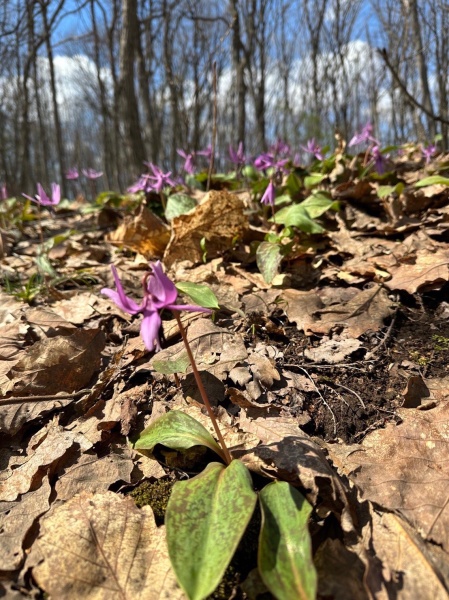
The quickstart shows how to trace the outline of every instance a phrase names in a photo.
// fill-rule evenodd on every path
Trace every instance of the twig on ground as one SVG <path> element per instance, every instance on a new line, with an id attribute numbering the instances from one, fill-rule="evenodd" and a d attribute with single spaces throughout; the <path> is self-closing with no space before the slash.
<path id="1" fill-rule="evenodd" d="M 0 399 L 0 405 L 14 404 L 17 403 L 40 402 L 54 400 L 63 400 L 67 399 L 76 398 L 90 393 L 92 391 L 88 389 L 84 389 L 77 392 L 72 393 L 60 394 L 48 395 L 34 396 L 16 397 L 4 398 Z"/>

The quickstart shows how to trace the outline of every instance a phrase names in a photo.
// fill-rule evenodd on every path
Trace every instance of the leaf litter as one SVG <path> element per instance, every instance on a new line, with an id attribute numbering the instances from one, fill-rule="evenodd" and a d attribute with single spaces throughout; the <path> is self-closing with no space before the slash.
<path id="1" fill-rule="evenodd" d="M 335 186 L 330 195 L 341 203 L 341 212 L 326 217 L 327 231 L 300 239 L 270 286 L 257 271 L 252 244 L 263 239 L 248 210 L 250 199 L 226 190 L 211 191 L 206 197 L 192 193 L 187 214 L 174 215 L 169 226 L 147 207 L 82 214 L 75 205 L 64 222 L 78 232 L 50 250 L 51 261 L 62 277 L 60 283 L 43 285 L 28 305 L 2 290 L 0 317 L 0 432 L 0 561 L 2 594 L 72 598 L 183 598 L 168 561 L 163 525 L 156 527 L 151 507 L 137 508 L 129 493 L 143 483 L 179 479 L 198 470 L 205 453 L 187 452 L 185 457 L 161 447 L 154 449 L 157 462 L 131 449 L 129 441 L 160 415 L 176 408 L 196 418 L 213 434 L 192 380 L 174 320 L 164 320 L 165 343 L 162 352 L 150 356 L 139 337 L 140 319 L 124 314 L 98 291 L 112 283 L 107 262 L 116 263 L 129 294 L 137 293 L 149 258 L 162 257 L 175 280 L 209 285 L 221 305 L 212 321 L 200 315 L 182 315 L 190 343 L 231 452 L 262 479 L 281 479 L 295 485 L 313 504 L 311 527 L 319 597 L 348 598 L 446 598 L 449 587 L 448 444 L 449 312 L 447 308 L 449 262 L 447 187 L 437 184 L 417 189 L 413 172 L 400 194 L 381 190 L 376 183 L 357 180 Z M 37 235 L 30 224 L 22 237 L 5 246 L 2 261 L 3 277 L 23 283 L 33 274 Z M 235 597 L 257 597 L 257 574 L 241 565 Z M 44 230 L 57 233 L 60 223 L 44 220 Z M 175 363 L 180 383 L 172 376 Z M 108 234 L 98 226 L 107 222 Z"/>

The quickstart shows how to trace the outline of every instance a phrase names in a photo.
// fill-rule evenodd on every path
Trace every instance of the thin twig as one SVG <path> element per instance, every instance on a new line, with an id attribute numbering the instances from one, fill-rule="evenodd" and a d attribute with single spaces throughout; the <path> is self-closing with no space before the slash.
<path id="1" fill-rule="evenodd" d="M 0 399 L 0 405 L 14 404 L 24 402 L 24 403 L 33 402 L 40 402 L 54 400 L 62 400 L 74 398 L 82 396 L 91 392 L 92 391 L 88 389 L 84 389 L 77 392 L 71 393 L 51 395 L 45 395 L 37 396 L 13 397 Z"/>
<path id="2" fill-rule="evenodd" d="M 393 316 L 390 324 L 384 337 L 378 345 L 371 351 L 366 354 L 365 360 L 369 360 L 384 346 L 391 335 L 393 329 L 395 324 L 399 308 L 398 297 L 396 297 L 396 301 L 397 305 Z"/>
<path id="3" fill-rule="evenodd" d="M 175 317 L 190 361 L 195 379 L 202 399 L 212 423 L 223 451 L 224 457 L 227 464 L 231 464 L 232 458 L 220 430 L 214 413 L 203 384 L 199 373 L 196 364 L 190 345 L 188 341 L 185 329 L 182 324 L 178 311 L 172 311 Z"/>

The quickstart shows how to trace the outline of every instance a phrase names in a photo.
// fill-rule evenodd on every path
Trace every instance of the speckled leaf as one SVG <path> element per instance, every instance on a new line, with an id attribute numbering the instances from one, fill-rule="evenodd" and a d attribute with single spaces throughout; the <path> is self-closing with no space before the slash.
<path id="1" fill-rule="evenodd" d="M 309 503 L 296 489 L 286 482 L 276 481 L 267 485 L 260 493 L 260 501 L 262 512 L 262 524 L 259 542 L 258 561 L 259 572 L 265 584 L 278 600 L 311 600 L 315 598 L 317 581 L 316 572 L 312 559 L 310 534 L 307 525 L 308 518 L 312 509 Z"/>
<path id="2" fill-rule="evenodd" d="M 419 187 L 417 188 L 440 184 L 449 186 L 449 178 L 444 177 L 440 175 L 433 175 L 435 176 L 430 176 L 419 181 L 415 183 L 415 187 Z"/>
<path id="3" fill-rule="evenodd" d="M 221 449 L 206 429 L 194 418 L 180 411 L 173 410 L 165 414 L 155 421 L 140 434 L 139 439 L 134 443 L 134 448 L 138 450 L 147 450 L 152 451 L 156 444 L 162 444 L 170 448 L 177 450 L 185 450 L 198 445 L 206 446 L 221 456 L 222 452 Z"/>
<path id="4" fill-rule="evenodd" d="M 174 218 L 180 215 L 185 214 L 197 206 L 195 199 L 185 194 L 173 194 L 168 197 L 167 203 L 165 211 L 165 216 L 168 221 L 170 221 Z"/>
<path id="5" fill-rule="evenodd" d="M 170 559 L 178 581 L 190 600 L 201 600 L 209 596 L 218 585 L 232 557 L 253 513 L 257 497 L 252 487 L 251 477 L 246 467 L 239 460 L 234 460 L 226 467 L 218 463 L 210 463 L 202 473 L 190 480 L 176 483 L 174 487 L 168 504 L 165 521 Z"/>
<path id="6" fill-rule="evenodd" d="M 216 309 L 220 308 L 217 297 L 211 289 L 206 285 L 199 284 L 192 282 L 180 282 L 175 285 L 177 289 L 191 298 L 194 303 L 205 308 Z"/>
<path id="7" fill-rule="evenodd" d="M 171 358 L 164 360 L 160 360 L 156 358 L 153 358 L 152 365 L 156 372 L 166 375 L 177 373 L 185 373 L 190 363 L 187 353 L 182 353 L 179 357 L 175 358 Z"/>
<path id="8" fill-rule="evenodd" d="M 264 279 L 267 283 L 271 283 L 275 276 L 279 273 L 279 269 L 282 259 L 281 246 L 277 243 L 263 242 L 257 247 L 256 258 L 257 266 Z"/>

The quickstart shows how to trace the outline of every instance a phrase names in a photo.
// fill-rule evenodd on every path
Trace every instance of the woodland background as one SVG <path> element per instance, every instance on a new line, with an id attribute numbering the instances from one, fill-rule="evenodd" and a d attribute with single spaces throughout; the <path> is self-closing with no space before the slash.
<path id="1" fill-rule="evenodd" d="M 312 136 L 321 144 L 333 146 L 336 131 L 346 140 L 366 121 L 371 121 L 383 145 L 410 141 L 431 142 L 437 133 L 442 134 L 441 149 L 448 149 L 449 115 L 449 4 L 443 0 L 0 0 L 0 178 L 11 194 L 33 190 L 36 182 L 60 181 L 65 196 L 71 189 L 63 174 L 71 167 L 92 167 L 104 172 L 103 188 L 124 189 L 142 172 L 145 159 L 179 173 L 182 163 L 176 149 L 202 149 L 210 143 L 213 105 L 213 62 L 217 65 L 218 93 L 218 167 L 227 167 L 227 145 L 244 142 L 247 155 L 261 151 L 278 136 L 297 148 Z"/>

